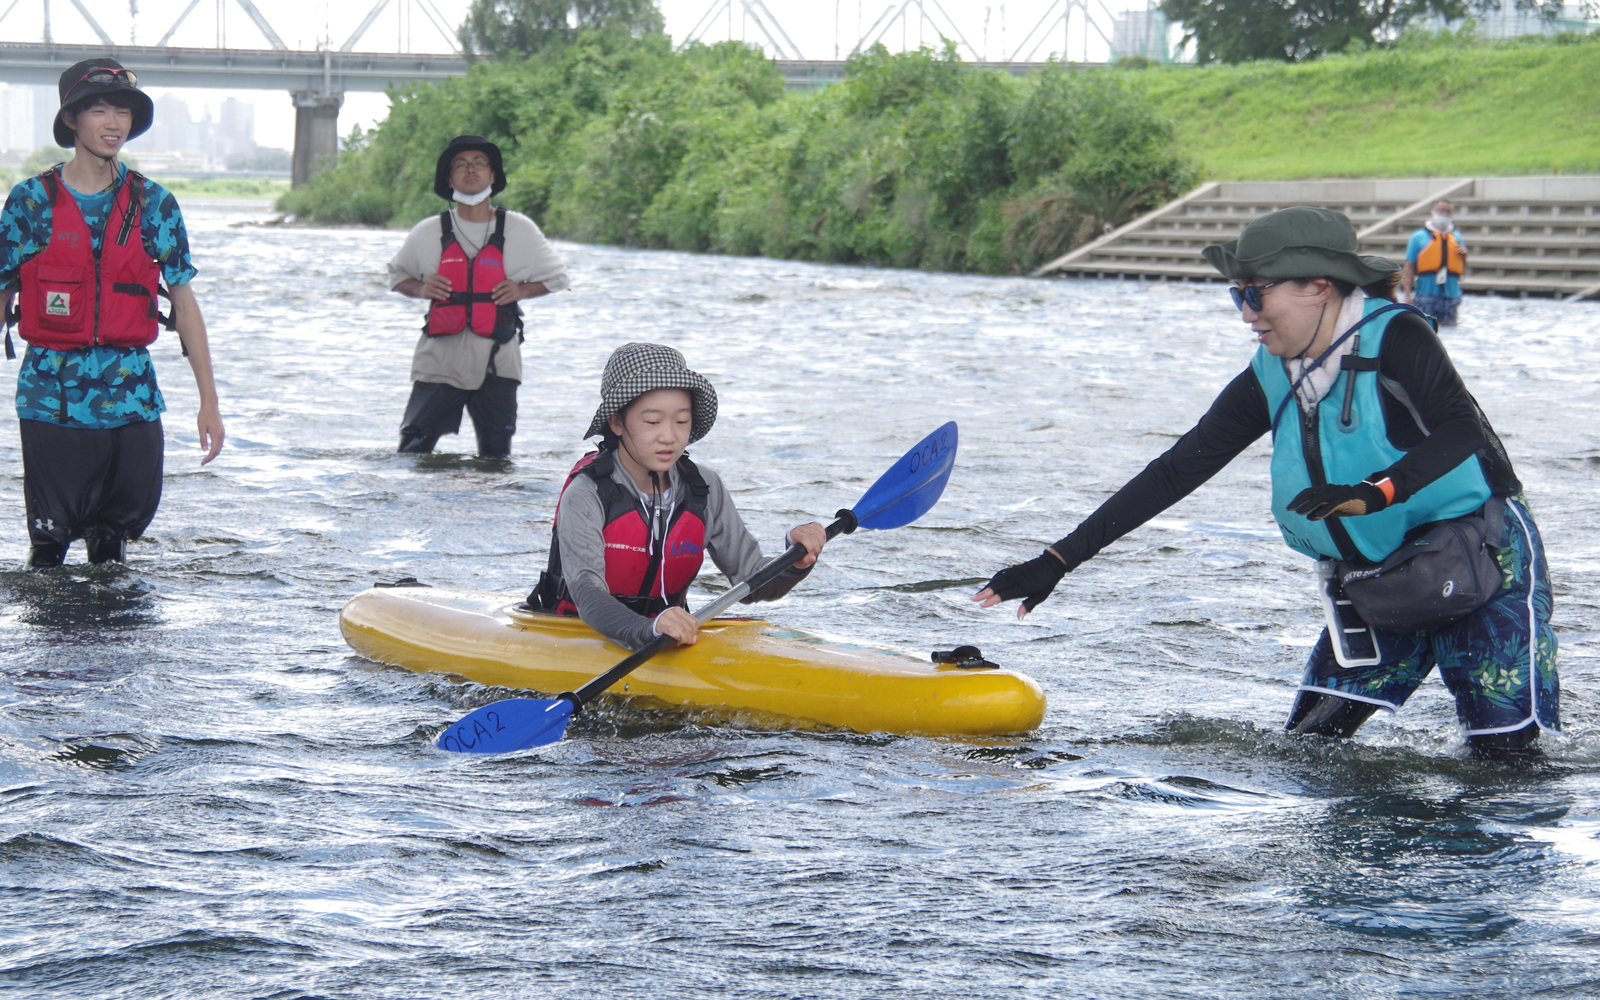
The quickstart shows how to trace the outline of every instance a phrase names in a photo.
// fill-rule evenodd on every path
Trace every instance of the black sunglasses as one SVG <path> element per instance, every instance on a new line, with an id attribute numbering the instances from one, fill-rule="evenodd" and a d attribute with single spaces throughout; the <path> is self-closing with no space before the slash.
<path id="1" fill-rule="evenodd" d="M 101 85 L 119 83 L 132 87 L 137 85 L 137 75 L 129 70 L 103 67 L 92 69 L 82 77 L 69 89 L 69 93 L 85 82 Z"/>
<path id="2" fill-rule="evenodd" d="M 1262 306 L 1262 293 L 1267 290 L 1290 279 L 1282 279 L 1258 286 L 1230 287 L 1229 291 L 1235 306 L 1241 310 L 1247 305 L 1254 311 L 1259 312 Z"/>

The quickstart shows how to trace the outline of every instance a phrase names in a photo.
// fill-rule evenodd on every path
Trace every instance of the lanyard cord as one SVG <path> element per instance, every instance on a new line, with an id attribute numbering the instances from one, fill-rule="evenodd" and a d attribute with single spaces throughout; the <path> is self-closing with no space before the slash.
<path id="1" fill-rule="evenodd" d="M 653 491 L 650 497 L 650 504 L 646 511 L 649 518 L 649 554 L 656 556 L 657 565 L 656 580 L 660 592 L 658 596 L 665 600 L 667 597 L 665 575 L 665 544 L 668 531 L 667 524 L 671 519 L 675 506 L 675 501 L 668 503 L 664 518 L 661 503 L 663 492 L 659 475 L 652 469 L 651 476 Z M 645 506 L 641 499 L 641 507 Z"/>
<path id="2" fill-rule="evenodd" d="M 1361 327 L 1371 320 L 1388 312 L 1397 310 L 1414 311 L 1411 306 L 1392 303 L 1365 315 L 1343 333 L 1303 371 L 1291 385 L 1289 391 L 1280 403 L 1272 421 L 1272 433 L 1274 438 L 1285 407 L 1295 396 L 1296 391 L 1308 375 L 1319 368 L 1329 356 Z"/>

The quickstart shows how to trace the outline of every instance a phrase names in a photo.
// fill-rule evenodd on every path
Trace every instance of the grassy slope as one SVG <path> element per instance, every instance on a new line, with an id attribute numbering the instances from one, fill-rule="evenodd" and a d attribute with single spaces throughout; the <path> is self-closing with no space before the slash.
<path id="1" fill-rule="evenodd" d="M 186 198 L 277 198 L 289 190 L 289 181 L 270 178 L 237 178 L 221 177 L 198 180 L 187 178 L 163 178 L 158 175 L 154 178 L 180 199 Z"/>
<path id="2" fill-rule="evenodd" d="M 1210 179 L 1258 179 L 1600 173 L 1600 37 L 1579 43 L 1535 43 L 1381 51 L 1334 57 L 1299 65 L 1265 62 L 1232 66 L 1172 67 L 1141 71 L 1149 91 L 1176 124 L 1185 147 L 1199 156 Z"/>

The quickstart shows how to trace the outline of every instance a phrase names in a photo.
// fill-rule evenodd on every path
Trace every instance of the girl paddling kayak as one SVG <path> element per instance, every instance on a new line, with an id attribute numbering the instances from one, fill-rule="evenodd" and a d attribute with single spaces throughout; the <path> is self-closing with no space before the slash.
<path id="1" fill-rule="evenodd" d="M 1317 560 L 1328 624 L 1314 648 L 1286 726 L 1292 732 L 1348 737 L 1377 709 L 1397 710 L 1438 665 L 1475 755 L 1525 751 L 1544 727 L 1559 728 L 1559 694 L 1548 570 L 1539 533 L 1501 442 L 1467 390 L 1429 323 L 1414 308 L 1393 303 L 1397 266 L 1386 259 L 1358 255 L 1355 231 L 1346 215 L 1300 206 L 1269 214 L 1247 225 L 1237 241 L 1205 248 L 1205 258 L 1235 284 L 1230 293 L 1260 345 L 1250 366 L 1228 385 L 1195 427 L 1066 536 L 1033 560 L 999 571 L 973 599 L 985 607 L 1021 597 L 1020 618 L 1048 597 L 1065 574 L 1195 490 L 1263 434 L 1272 434 L 1272 509 L 1287 545 Z"/>
<path id="2" fill-rule="evenodd" d="M 717 416 L 717 395 L 708 380 L 688 368 L 679 351 L 655 344 L 629 343 L 614 351 L 602 376 L 602 401 L 584 437 L 602 436 L 600 449 L 581 458 L 569 475 L 558 504 L 548 566 L 527 603 L 534 609 L 579 617 L 591 627 L 629 649 L 641 649 L 660 635 L 669 635 L 685 646 L 695 643 L 700 624 L 687 609 L 687 592 L 707 553 L 732 584 L 738 584 L 765 563 L 759 544 L 746 528 L 719 476 L 689 460 L 685 448 L 707 435 Z M 814 522 L 791 528 L 784 545 L 803 544 L 807 554 L 769 584 L 751 593 L 743 603 L 779 599 L 808 574 L 827 539 L 823 525 Z"/>

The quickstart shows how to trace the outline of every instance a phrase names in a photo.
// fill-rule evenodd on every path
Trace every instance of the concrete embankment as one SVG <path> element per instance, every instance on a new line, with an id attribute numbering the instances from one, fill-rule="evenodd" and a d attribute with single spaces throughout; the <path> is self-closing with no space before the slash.
<path id="1" fill-rule="evenodd" d="M 1520 295 L 1555 295 L 1575 300 L 1600 296 L 1600 176 L 1536 176 L 1211 182 L 1114 231 L 1039 268 L 1036 275 L 1122 277 L 1176 280 L 1221 280 L 1198 254 L 1204 245 L 1233 239 L 1248 222 L 1268 212 L 1293 205 L 1314 205 L 1343 211 L 1354 221 L 1364 252 L 1403 260 L 1407 237 L 1422 224 L 1435 200 L 1448 197 L 1455 205 L 1455 224 L 1471 254 L 1462 287 L 1469 292 Z"/>

